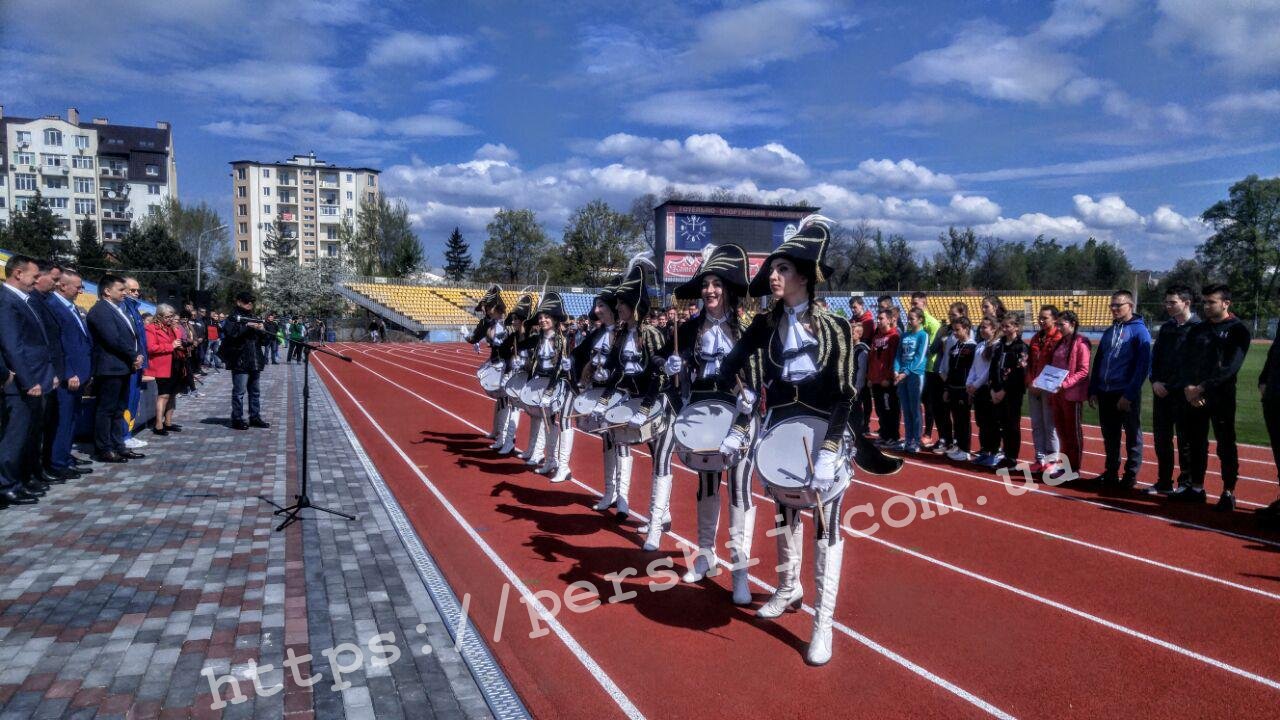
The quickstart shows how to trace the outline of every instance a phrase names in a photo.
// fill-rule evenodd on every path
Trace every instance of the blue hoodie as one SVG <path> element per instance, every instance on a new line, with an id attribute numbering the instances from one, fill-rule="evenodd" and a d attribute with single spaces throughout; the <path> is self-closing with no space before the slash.
<path id="1" fill-rule="evenodd" d="M 1142 387 L 1150 369 L 1152 354 L 1152 340 L 1141 315 L 1135 314 L 1128 322 L 1115 322 L 1104 332 L 1094 359 L 1089 386 L 1089 395 L 1095 395 L 1105 392 L 1122 392 L 1127 399 L 1135 403 L 1140 400 Z"/>

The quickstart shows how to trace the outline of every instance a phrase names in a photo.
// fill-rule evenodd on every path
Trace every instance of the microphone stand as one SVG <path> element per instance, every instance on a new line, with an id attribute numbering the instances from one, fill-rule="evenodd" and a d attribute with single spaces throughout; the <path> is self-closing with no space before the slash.
<path id="1" fill-rule="evenodd" d="M 308 495 L 308 438 L 309 416 L 309 364 L 310 356 L 313 351 L 325 354 L 347 362 L 352 362 L 352 358 L 330 350 L 320 345 L 303 340 L 295 342 L 303 349 L 304 363 L 301 456 L 299 467 L 299 494 L 295 495 L 295 503 L 286 507 L 280 507 L 273 514 L 277 516 L 284 515 L 283 522 L 274 529 L 279 532 L 294 522 L 302 520 L 300 513 L 308 508 L 351 520 L 357 519 L 355 515 L 313 504 Z"/>

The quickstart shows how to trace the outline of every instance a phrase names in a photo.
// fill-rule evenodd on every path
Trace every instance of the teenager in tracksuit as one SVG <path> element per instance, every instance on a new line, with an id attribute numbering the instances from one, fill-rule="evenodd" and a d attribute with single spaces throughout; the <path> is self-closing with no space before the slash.
<path id="1" fill-rule="evenodd" d="M 1000 441 L 999 425 L 991 399 L 989 382 L 992 356 L 994 355 L 998 332 L 998 321 L 993 317 L 984 317 L 980 323 L 978 330 L 979 339 L 975 348 L 974 360 L 966 380 L 966 391 L 972 401 L 975 422 L 978 426 L 979 453 L 973 462 L 986 467 L 993 467 L 997 464 Z"/>
<path id="2" fill-rule="evenodd" d="M 1251 343 L 1251 334 L 1245 325 L 1230 312 L 1231 292 L 1226 285 L 1209 285 L 1202 292 L 1204 322 L 1191 329 L 1186 340 L 1186 351 L 1180 378 L 1188 405 L 1184 416 L 1190 457 L 1193 464 L 1189 471 L 1188 485 L 1169 495 L 1171 500 L 1205 502 L 1205 492 L 1203 487 L 1209 451 L 1208 436 L 1211 424 L 1217 441 L 1216 455 L 1220 461 L 1223 490 L 1215 509 L 1229 512 L 1235 509 L 1234 489 L 1238 478 L 1239 464 L 1235 425 L 1237 377 Z"/>
<path id="3" fill-rule="evenodd" d="M 1163 305 L 1170 319 L 1161 325 L 1154 343 L 1150 377 L 1153 394 L 1153 438 L 1158 464 L 1157 482 L 1148 489 L 1149 493 L 1169 493 L 1175 488 L 1173 483 L 1175 436 L 1177 449 L 1177 463 L 1181 471 L 1178 485 L 1185 485 L 1192 462 L 1189 453 L 1184 416 L 1188 405 L 1182 387 L 1178 380 L 1179 370 L 1185 360 L 1185 341 L 1190 330 L 1199 322 L 1199 318 L 1191 311 L 1192 291 L 1184 286 L 1171 286 L 1166 292 Z"/>
<path id="4" fill-rule="evenodd" d="M 898 442 L 900 413 L 898 395 L 894 386 L 894 364 L 900 339 L 892 310 L 880 309 L 877 330 L 870 343 L 870 353 L 868 365 L 868 382 L 873 394 L 881 444 L 890 444 Z"/>
<path id="5" fill-rule="evenodd" d="M 915 454 L 921 450 L 922 430 L 921 403 L 925 379 L 929 338 L 928 332 L 924 328 L 924 312 L 919 308 L 914 307 L 907 313 L 907 330 L 902 336 L 894 362 L 895 382 L 902 411 L 905 435 L 900 449 Z"/>
<path id="6" fill-rule="evenodd" d="M 1133 488 L 1142 463 L 1143 443 L 1140 408 L 1142 387 L 1148 375 L 1151 361 L 1151 338 L 1141 316 L 1134 312 L 1134 297 L 1129 291 L 1121 290 L 1112 294 L 1110 308 L 1114 322 L 1103 334 L 1094 359 L 1089 388 L 1089 404 L 1098 409 L 1106 456 L 1104 473 L 1094 478 L 1101 490 Z M 1126 455 L 1123 472 L 1121 477 L 1120 444 L 1122 430 L 1126 441 Z"/>
<path id="7" fill-rule="evenodd" d="M 968 376 L 974 362 L 977 346 L 970 337 L 972 326 L 968 317 L 961 316 L 951 322 L 947 354 L 945 358 L 946 375 L 943 382 L 943 399 L 946 404 L 949 420 L 946 424 L 951 434 L 949 451 L 947 457 L 956 461 L 970 461 L 971 431 L 970 410 L 972 403 L 966 387 Z"/>
<path id="8" fill-rule="evenodd" d="M 1038 331 L 1028 341 L 1028 366 L 1025 375 L 1035 460 L 1029 471 L 1038 475 L 1046 470 L 1045 461 L 1059 452 L 1059 440 L 1055 430 L 1052 407 L 1051 394 L 1036 388 L 1033 384 L 1045 366 L 1049 364 L 1057 344 L 1062 338 L 1055 325 L 1060 311 L 1053 305 L 1043 305 L 1037 317 Z"/>
<path id="9" fill-rule="evenodd" d="M 995 467 L 1014 468 L 1017 464 L 1021 443 L 1021 417 L 1022 403 L 1025 392 L 1025 374 L 1028 361 L 1028 349 L 1021 336 L 1023 321 L 1021 313 L 1008 313 L 1001 322 L 1002 336 L 992 357 L 990 373 L 991 398 L 994 405 L 1003 449 L 1003 457 Z"/>

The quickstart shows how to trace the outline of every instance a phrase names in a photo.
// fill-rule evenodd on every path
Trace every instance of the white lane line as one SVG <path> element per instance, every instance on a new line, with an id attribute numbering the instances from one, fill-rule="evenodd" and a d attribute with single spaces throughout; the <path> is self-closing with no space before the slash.
<path id="1" fill-rule="evenodd" d="M 1257 674 L 1154 636 L 1128 627 L 1093 614 L 925 554 L 859 531 L 847 525 L 841 526 L 853 536 L 863 538 L 991 586 L 1002 589 L 1034 602 L 1039 603 L 1145 642 L 1280 691 L 1280 681 Z M 402 385 L 366 367 L 365 369 L 433 406 L 438 406 Z M 382 359 L 381 361 L 421 375 L 416 370 Z M 752 492 L 756 496 L 768 501 L 766 496 Z"/>
<path id="2" fill-rule="evenodd" d="M 944 689 L 989 714 L 1003 720 L 1012 720 L 1013 716 L 901 655 L 889 649 L 836 620 L 832 627 L 854 640 L 914 674 Z M 482 428 L 365 365 L 361 368 L 476 431 L 483 432 Z M 771 593 L 776 589 L 751 575 L 752 582 Z M 597 496 L 602 494 L 597 490 L 575 479 L 574 483 Z M 667 533 L 688 547 L 697 547 L 686 539 L 673 533 Z M 405 459 L 407 464 L 416 467 L 388 437 L 389 441 Z M 811 605 L 805 604 L 803 609 L 811 615 L 816 612 Z M 643 521 L 644 516 L 633 512 Z M 361 406 L 361 410 L 368 418 L 368 414 Z"/>
<path id="3" fill-rule="evenodd" d="M 1185 526 L 1234 538 L 1280 548 L 1280 542 L 1196 523 L 1153 513 L 1149 513 L 1082 497 L 1067 495 L 1037 487 L 1030 488 L 1030 492 L 1060 499 L 1133 515 L 1176 526 Z M 980 475 L 947 465 L 922 462 L 908 458 L 902 458 L 909 464 L 917 467 L 934 470 L 961 477 L 1000 485 L 1004 485 L 1003 481 L 989 475 Z M 427 364 L 438 369 L 470 377 L 472 374 L 432 364 L 425 360 L 412 359 L 416 362 Z M 480 393 L 458 387 L 477 396 L 487 397 Z M 409 360 L 413 358 L 387 353 L 394 357 Z M 402 365 L 396 365 L 412 372 L 419 372 Z M 426 376 L 438 380 L 434 376 Z"/>
<path id="4" fill-rule="evenodd" d="M 421 470 L 353 395 L 341 384 L 324 363 L 316 363 L 333 381 L 333 386 L 342 391 L 388 444 L 434 496 L 494 565 L 501 571 L 511 586 L 517 589 L 528 606 L 536 609 L 542 620 L 560 639 L 628 718 L 642 720 L 644 716 L 597 662 L 585 650 L 533 594 L 519 577 L 475 530 L 439 489 Z"/>

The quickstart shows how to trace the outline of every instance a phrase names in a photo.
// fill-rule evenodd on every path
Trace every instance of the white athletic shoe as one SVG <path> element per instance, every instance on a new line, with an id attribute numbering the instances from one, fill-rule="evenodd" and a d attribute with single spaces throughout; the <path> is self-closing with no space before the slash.
<path id="1" fill-rule="evenodd" d="M 148 442 L 135 437 L 132 437 L 124 442 L 126 448 L 133 449 L 144 447 L 148 445 Z"/>

